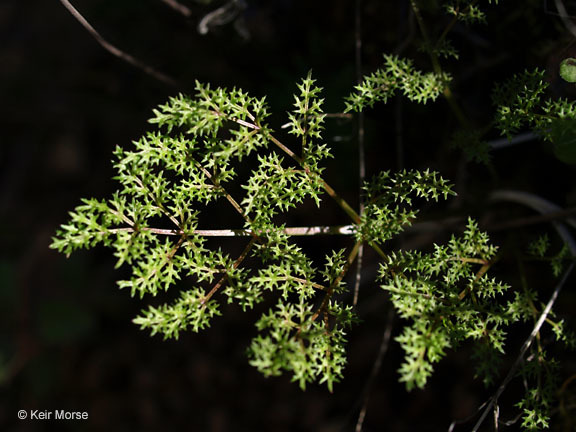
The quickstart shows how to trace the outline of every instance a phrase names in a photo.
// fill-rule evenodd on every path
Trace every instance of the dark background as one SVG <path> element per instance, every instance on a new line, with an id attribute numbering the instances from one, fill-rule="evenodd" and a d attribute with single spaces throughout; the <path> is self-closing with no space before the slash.
<path id="1" fill-rule="evenodd" d="M 48 248 L 57 227 L 66 221 L 68 212 L 84 197 L 104 197 L 114 189 L 111 154 L 116 145 L 126 146 L 147 130 L 152 108 L 178 92 L 193 92 L 195 79 L 219 86 L 238 86 L 257 96 L 266 96 L 271 107 L 273 127 L 279 130 L 291 105 L 296 82 L 311 69 L 324 91 L 327 112 L 342 112 L 342 99 L 355 84 L 354 43 L 354 1 L 335 0 L 330 2 L 288 0 L 250 1 L 242 16 L 251 39 L 245 41 L 232 25 L 225 25 L 202 37 L 195 29 L 200 18 L 224 2 L 208 5 L 185 1 L 193 16 L 184 18 L 158 0 L 76 0 L 75 6 L 109 42 L 178 80 L 178 86 L 168 86 L 106 52 L 56 0 L 2 0 L 0 8 L 0 430 L 55 430 L 334 431 L 353 430 L 365 386 L 385 328 L 388 304 L 380 290 L 372 284 L 376 260 L 368 251 L 360 304 L 362 323 L 349 334 L 349 361 L 344 378 L 331 395 L 323 386 L 312 386 L 304 393 L 286 377 L 266 379 L 247 364 L 245 350 L 255 332 L 253 325 L 263 307 L 245 315 L 236 307 L 227 307 L 210 330 L 169 342 L 140 331 L 131 321 L 147 301 L 132 298 L 114 286 L 123 273 L 115 270 L 110 252 L 99 248 L 67 258 Z M 527 214 L 519 208 L 489 208 L 484 198 L 493 187 L 512 187 L 536 193 L 566 208 L 576 204 L 575 169 L 556 160 L 549 147 L 539 141 L 501 151 L 493 157 L 496 178 L 483 165 L 465 163 L 461 154 L 447 145 L 457 125 L 443 100 L 425 108 L 397 99 L 366 113 L 367 173 L 385 169 L 433 167 L 457 184 L 460 201 L 429 209 L 429 214 L 469 215 L 501 221 Z M 560 81 L 556 72 L 559 61 L 575 51 L 572 40 L 546 2 L 533 0 L 487 7 L 490 26 L 456 26 L 452 39 L 461 52 L 461 61 L 445 62 L 456 78 L 454 90 L 472 124 L 483 127 L 491 120 L 490 90 L 493 84 L 527 68 L 546 68 L 553 96 L 573 97 L 573 88 Z M 364 431 L 446 430 L 452 419 L 468 416 L 491 394 L 474 380 L 465 349 L 441 363 L 426 389 L 408 393 L 396 381 L 401 352 L 393 342 L 371 391 Z M 418 35 L 407 1 L 363 1 L 363 70 L 368 73 L 381 65 L 382 53 L 400 51 L 428 70 L 425 56 L 417 49 Z M 327 169 L 329 182 L 355 205 L 357 185 L 356 122 L 329 120 L 325 136 L 337 155 Z M 88 411 L 90 420 L 58 423 L 16 420 L 19 409 Z M 411 244 L 429 244 L 445 239 L 445 232 L 426 237 L 411 235 L 402 240 Z M 318 220 L 346 224 L 346 216 L 330 210 Z M 575 303 L 573 288 L 559 308 L 568 317 Z M 563 372 L 567 377 L 576 372 L 574 359 L 566 357 Z M 495 242 L 502 245 L 508 238 L 495 230 Z M 294 221 L 306 225 L 306 214 L 295 214 Z M 424 14 L 435 14 L 424 1 Z M 450 19 L 444 17 L 435 22 L 439 27 Z M 527 332 L 519 332 L 517 346 Z M 503 270 L 502 277 L 514 282 Z"/>

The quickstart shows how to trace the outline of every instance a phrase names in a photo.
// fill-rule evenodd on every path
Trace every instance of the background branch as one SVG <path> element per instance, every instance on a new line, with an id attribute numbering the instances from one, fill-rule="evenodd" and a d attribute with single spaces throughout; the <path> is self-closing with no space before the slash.
<path id="1" fill-rule="evenodd" d="M 561 280 L 557 285 L 546 306 L 542 312 L 531 333 L 523 345 L 518 356 L 515 361 L 512 367 L 494 395 L 490 399 L 487 406 L 484 409 L 478 421 L 472 430 L 472 432 L 477 432 L 505 389 L 508 384 L 513 378 L 517 370 L 524 358 L 524 356 L 539 332 L 541 327 L 548 316 L 562 288 L 566 282 L 574 267 L 574 264 L 571 264 L 564 274 Z"/>
<path id="2" fill-rule="evenodd" d="M 184 16 L 188 18 L 192 15 L 192 13 L 191 9 L 180 3 L 175 0 L 159 0 L 171 8 Z"/>
<path id="3" fill-rule="evenodd" d="M 124 52 L 104 39 L 68 0 L 59 0 L 63 5 L 72 15 L 96 40 L 101 46 L 113 55 L 141 70 L 148 75 L 166 84 L 173 86 L 178 86 L 178 82 L 171 77 L 146 64 L 140 60 Z"/>

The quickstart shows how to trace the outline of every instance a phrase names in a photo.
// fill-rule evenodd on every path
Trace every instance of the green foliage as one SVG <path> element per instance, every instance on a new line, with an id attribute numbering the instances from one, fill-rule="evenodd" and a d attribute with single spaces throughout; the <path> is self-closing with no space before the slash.
<path id="1" fill-rule="evenodd" d="M 399 204 L 411 205 L 410 193 L 424 200 L 435 200 L 452 192 L 446 181 L 433 172 L 405 171 L 394 175 L 383 173 L 365 187 L 370 201 L 361 218 L 323 181 L 321 162 L 332 155 L 326 145 L 320 142 L 324 118 L 320 90 L 310 75 L 299 84 L 293 111 L 288 114 L 290 133 L 301 140 L 301 155 L 296 154 L 275 138 L 266 122 L 268 115 L 265 100 L 253 98 L 239 90 L 216 89 L 197 83 L 195 97 L 177 96 L 155 110 L 151 122 L 158 127 L 134 143 L 133 149 L 117 148 L 115 152 L 118 188 L 109 200 L 87 199 L 70 214 L 71 221 L 57 232 L 52 247 L 65 253 L 102 244 L 113 249 L 119 267 L 126 264 L 132 271 L 132 277 L 118 282 L 120 288 L 129 289 L 132 296 L 157 295 L 178 285 L 184 287 L 174 302 L 150 307 L 133 321 L 141 327 L 169 338 L 178 338 L 183 331 L 203 331 L 220 312 L 219 292 L 245 310 L 261 302 L 267 290 L 279 298 L 279 304 L 257 322 L 260 333 L 254 340 L 249 351 L 250 362 L 266 375 L 276 375 L 287 370 L 302 387 L 313 381 L 325 382 L 330 389 L 341 378 L 345 360 L 345 329 L 357 320 L 351 308 L 332 298 L 345 290 L 343 278 L 356 255 L 361 241 L 381 243 L 397 233 L 415 217 L 416 210 L 401 210 Z M 311 198 L 320 206 L 323 191 L 330 193 L 357 223 L 357 242 L 349 251 L 341 250 L 328 255 L 324 270 L 316 269 L 311 260 L 287 233 L 284 225 L 277 222 L 278 216 Z M 244 224 L 239 233 L 250 237 L 244 252 L 236 259 L 223 251 L 209 249 L 199 227 L 203 222 L 203 208 L 212 201 L 228 201 Z M 237 166 L 254 151 L 258 152 L 256 165 L 242 186 L 243 196 L 238 200 L 230 195 L 226 186 L 237 177 Z M 249 256 L 260 260 L 260 265 L 245 267 L 242 262 Z M 292 161 L 285 159 L 278 150 L 291 157 Z"/>
<path id="2" fill-rule="evenodd" d="M 200 289 L 189 290 L 184 292 L 177 301 L 169 305 L 163 305 L 159 307 L 151 307 L 140 316 L 132 321 L 143 329 L 150 329 L 152 335 L 159 333 L 163 334 L 167 338 L 178 338 L 180 333 L 189 329 L 196 332 L 209 326 L 211 318 L 220 315 L 218 308 L 218 303 L 212 300 L 206 301 L 206 293 Z"/>
<path id="3" fill-rule="evenodd" d="M 453 237 L 446 246 L 435 246 L 434 252 L 429 254 L 407 251 L 391 254 L 387 262 L 381 265 L 379 278 L 383 283 L 382 288 L 390 293 L 392 303 L 401 317 L 411 322 L 397 339 L 406 353 L 405 361 L 400 369 L 401 381 L 405 382 L 408 389 L 424 386 L 433 369 L 433 365 L 444 357 L 448 349 L 455 348 L 468 339 L 476 341 L 483 345 L 482 359 L 496 352 L 504 353 L 505 327 L 511 322 L 510 305 L 502 298 L 509 286 L 485 275 L 496 253 L 496 248 L 490 245 L 487 235 L 479 231 L 476 222 L 469 220 L 467 229 L 461 238 Z M 492 382 L 494 371 L 482 365 L 483 378 L 488 382 Z"/>
<path id="4" fill-rule="evenodd" d="M 466 23 L 474 23 L 478 22 L 486 24 L 486 17 L 485 13 L 481 10 L 479 6 L 475 5 L 475 1 L 466 1 L 456 0 L 444 4 L 444 7 L 447 14 L 452 15 L 457 19 Z"/>
<path id="5" fill-rule="evenodd" d="M 443 7 L 446 13 L 453 16 L 460 21 L 467 23 L 472 23 L 477 22 L 486 23 L 486 15 L 485 13 L 478 4 L 478 0 L 445 0 L 443 3 Z M 487 4 L 498 4 L 498 0 L 488 0 Z"/>
<path id="6" fill-rule="evenodd" d="M 523 73 L 516 75 L 508 81 L 502 84 L 496 85 L 493 95 L 494 103 L 497 107 L 496 126 L 501 132 L 509 137 L 518 132 L 524 125 L 533 126 L 540 126 L 542 118 L 538 116 L 536 111 L 542 103 L 543 96 L 548 85 L 544 80 L 544 71 L 538 70 L 532 72 L 526 71 Z"/>
<path id="7" fill-rule="evenodd" d="M 571 164 L 576 163 L 576 105 L 573 101 L 545 99 L 544 97 L 548 84 L 544 79 L 545 72 L 537 69 L 516 75 L 508 81 L 495 87 L 493 98 L 494 102 L 497 107 L 496 126 L 501 132 L 509 138 L 523 128 L 530 128 L 539 134 L 547 141 L 552 142 L 554 153 L 559 160 Z"/>
<path id="8" fill-rule="evenodd" d="M 346 112 L 353 111 L 361 111 L 367 107 L 371 107 L 377 102 L 386 102 L 399 91 L 410 100 L 420 103 L 436 100 L 450 80 L 449 74 L 444 73 L 440 74 L 432 72 L 424 73 L 416 69 L 410 59 L 404 59 L 394 55 L 384 55 L 384 67 L 365 77 L 363 82 L 355 87 L 356 91 L 346 98 Z"/>
<path id="9" fill-rule="evenodd" d="M 477 376 L 487 387 L 499 381 L 510 328 L 537 322 L 544 309 L 538 291 L 523 279 L 522 287 L 513 287 L 491 275 L 492 269 L 499 264 L 500 253 L 474 220 L 469 218 L 463 233 L 427 250 L 388 250 L 390 241 L 416 221 L 421 205 L 454 195 L 451 185 L 437 171 L 409 169 L 379 172 L 363 185 L 363 208 L 359 214 L 326 182 L 324 162 L 333 155 L 322 139 L 326 118 L 320 89 L 310 73 L 297 86 L 292 110 L 288 114 L 286 145 L 268 123 L 270 116 L 265 98 L 255 98 L 238 89 L 213 88 L 197 82 L 195 96 L 178 95 L 153 111 L 152 130 L 128 148 L 117 147 L 115 154 L 117 190 L 107 200 L 85 199 L 70 215 L 70 221 L 58 230 L 51 247 L 68 255 L 77 250 L 101 245 L 113 249 L 117 267 L 128 266 L 132 275 L 117 284 L 142 298 L 175 291 L 170 302 L 156 301 L 133 320 L 136 325 L 167 338 L 177 338 L 184 332 L 205 330 L 221 312 L 223 302 L 232 303 L 243 310 L 253 309 L 270 297 L 274 306 L 261 314 L 248 352 L 249 362 L 267 377 L 289 373 L 302 389 L 313 382 L 325 383 L 330 391 L 344 375 L 348 329 L 359 321 L 345 279 L 363 244 L 371 246 L 381 261 L 377 279 L 403 322 L 396 339 L 405 353 L 398 373 L 408 390 L 425 386 L 439 361 L 458 348 L 470 348 Z M 492 157 L 482 129 L 472 129 L 450 90 L 451 76 L 442 69 L 441 58 L 458 58 L 458 53 L 446 37 L 454 22 L 485 22 L 486 16 L 474 0 L 456 0 L 440 3 L 453 20 L 435 42 L 427 35 L 416 0 L 412 4 L 433 72 L 418 70 L 411 59 L 385 54 L 383 67 L 366 76 L 344 101 L 346 112 L 361 112 L 398 94 L 423 105 L 444 95 L 460 124 L 451 139 L 452 147 L 463 151 L 467 159 L 489 165 Z M 552 144 L 555 155 L 564 162 L 575 163 L 576 104 L 566 100 L 548 98 L 544 70 L 522 72 L 494 88 L 493 98 L 496 108 L 494 127 L 510 139 L 522 129 L 532 129 Z M 348 248 L 326 252 L 321 265 L 293 240 L 291 228 L 286 226 L 286 213 L 310 201 L 321 207 L 327 194 L 350 219 L 352 239 Z M 526 396 L 517 403 L 525 430 L 547 429 L 557 384 L 555 362 L 548 354 L 538 332 L 537 344 L 519 372 L 527 384 Z M 211 246 L 207 240 L 210 217 L 207 205 L 221 201 L 234 213 L 221 235 L 236 235 L 245 247 L 239 256 Z M 551 262 L 554 276 L 559 276 L 570 252 L 564 246 L 555 256 L 547 256 L 552 242 L 543 235 L 529 246 L 531 256 Z M 547 322 L 557 340 L 573 348 L 576 338 L 551 312 Z M 560 73 L 569 74 L 566 63 Z M 318 227 L 307 227 L 312 235 Z"/>
<path id="10" fill-rule="evenodd" d="M 536 240 L 529 244 L 528 248 L 528 252 L 532 255 L 539 257 L 544 257 L 549 249 L 550 247 L 550 240 L 548 234 L 540 235 Z"/>
<path id="11" fill-rule="evenodd" d="M 549 261 L 554 277 L 558 277 L 564 269 L 564 264 L 570 260 L 570 253 L 566 244 L 563 244 L 559 251 L 555 255 L 547 256 L 548 253 L 551 246 L 549 237 L 546 233 L 529 244 L 528 248 L 528 252 L 535 257 L 544 261 Z"/>
<path id="12" fill-rule="evenodd" d="M 563 162 L 570 164 L 576 164 L 576 119 L 571 117 L 559 118 L 552 121 L 550 127 L 550 139 L 553 143 L 553 150 L 556 157 Z"/>
<path id="13" fill-rule="evenodd" d="M 446 198 L 454 193 L 446 180 L 439 177 L 438 173 L 427 171 L 408 171 L 404 170 L 397 173 L 382 172 L 365 185 L 366 203 L 357 237 L 370 243 L 383 243 L 398 234 L 416 218 L 418 211 L 412 208 L 412 196 L 426 200 L 432 200 L 436 201 L 441 197 Z"/>
<path id="14" fill-rule="evenodd" d="M 304 303 L 302 298 L 299 304 L 288 304 L 280 302 L 277 307 L 259 320 L 256 325 L 259 331 L 267 331 L 267 334 L 257 336 L 253 341 L 249 350 L 250 364 L 254 366 L 266 376 L 280 375 L 283 370 L 290 371 L 293 375 L 292 380 L 298 382 L 301 388 L 305 389 L 307 383 L 315 381 L 327 384 L 328 389 L 332 391 L 334 383 L 341 378 L 346 359 L 344 346 L 346 342 L 344 329 L 356 320 L 350 306 L 344 307 L 335 303 L 330 303 L 327 308 L 327 315 L 335 319 L 336 324 L 332 327 L 326 322 L 316 322 L 314 310 L 311 305 Z"/>
<path id="15" fill-rule="evenodd" d="M 552 359 L 547 359 L 545 352 L 535 352 L 521 370 L 522 377 L 528 385 L 524 398 L 515 405 L 521 410 L 522 418 L 522 426 L 528 431 L 538 431 L 549 428 L 551 403 L 554 399 L 558 384 L 557 379 L 557 374 L 558 364 Z"/>
<path id="16" fill-rule="evenodd" d="M 488 143 L 482 140 L 482 134 L 476 130 L 467 130 L 461 129 L 454 133 L 451 143 L 453 148 L 462 150 L 467 160 L 488 165 L 491 159 L 490 151 L 490 147 Z"/>
<path id="17" fill-rule="evenodd" d="M 442 39 L 444 40 L 438 42 L 435 46 L 431 48 L 433 54 L 440 58 L 453 58 L 457 60 L 459 59 L 459 53 L 450 41 L 446 39 Z M 423 50 L 426 51 L 425 46 Z"/>

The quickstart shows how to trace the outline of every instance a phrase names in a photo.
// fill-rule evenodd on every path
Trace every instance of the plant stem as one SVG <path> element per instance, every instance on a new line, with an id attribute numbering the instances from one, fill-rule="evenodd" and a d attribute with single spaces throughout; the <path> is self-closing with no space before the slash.
<path id="1" fill-rule="evenodd" d="M 316 320 L 321 313 L 325 312 L 328 303 L 334 292 L 335 287 L 338 285 L 347 273 L 350 267 L 355 260 L 362 242 L 363 241 L 359 240 L 354 245 L 347 258 L 346 262 L 337 278 L 332 282 L 328 289 L 320 306 L 311 318 L 310 321 L 312 322 Z"/>
<path id="2" fill-rule="evenodd" d="M 338 204 L 350 217 L 358 225 L 361 221 L 360 217 L 356 211 L 341 197 L 337 194 L 333 188 L 324 180 L 320 179 L 322 185 L 324 189 Z M 297 162 L 305 169 L 307 168 L 303 166 L 303 159 L 297 155 L 281 142 L 272 135 L 268 134 L 267 136 L 273 143 Z"/>
<path id="3" fill-rule="evenodd" d="M 327 235 L 345 235 L 350 236 L 355 234 L 354 225 L 345 225 L 341 226 L 321 226 L 299 227 L 287 227 L 282 231 L 291 236 L 304 236 Z M 204 237 L 246 237 L 255 235 L 251 230 L 239 229 L 222 229 L 206 230 L 198 229 L 185 233 L 189 235 L 196 235 Z M 127 232 L 148 231 L 152 233 L 162 235 L 177 236 L 185 234 L 183 230 L 166 229 L 146 227 L 135 228 L 131 227 L 123 228 L 110 228 L 107 232 L 113 234 L 121 232 Z"/>
<path id="4" fill-rule="evenodd" d="M 204 309 L 206 304 L 214 294 L 218 291 L 225 281 L 227 277 L 227 272 L 220 279 L 213 287 L 207 295 L 202 299 L 201 304 Z M 233 264 L 233 268 L 236 269 L 242 262 L 245 259 L 256 240 L 254 236 L 247 245 L 244 250 L 238 258 Z"/>
<path id="5" fill-rule="evenodd" d="M 422 17 L 418 6 L 416 0 L 410 0 L 412 8 L 422 35 L 424 39 L 424 43 L 432 64 L 435 73 L 441 76 L 442 74 L 442 70 L 438 56 L 434 51 L 432 45 L 426 25 Z M 469 127 L 469 122 L 463 113 L 461 108 L 456 101 L 448 83 L 444 83 L 443 93 L 451 109 L 458 120 L 462 127 L 467 128 Z"/>

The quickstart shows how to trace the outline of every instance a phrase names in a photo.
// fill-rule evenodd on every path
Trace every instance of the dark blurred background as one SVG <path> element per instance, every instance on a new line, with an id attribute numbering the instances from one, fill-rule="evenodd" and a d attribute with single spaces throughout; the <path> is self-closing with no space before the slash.
<path id="1" fill-rule="evenodd" d="M 245 350 L 255 332 L 253 324 L 264 308 L 244 314 L 237 308 L 228 306 L 207 332 L 185 335 L 178 341 L 164 341 L 139 330 L 130 321 L 146 303 L 118 290 L 114 282 L 125 273 L 115 269 L 112 254 L 100 248 L 77 253 L 68 259 L 48 248 L 56 229 L 82 197 L 106 197 L 113 189 L 112 151 L 116 145 L 127 146 L 147 130 L 152 108 L 178 92 L 193 92 L 194 80 L 242 88 L 257 96 L 266 96 L 273 113 L 273 127 L 279 130 L 293 101 L 295 82 L 311 70 L 324 92 L 327 112 L 342 112 L 343 98 L 355 85 L 354 1 L 248 0 L 236 19 L 201 36 L 196 29 L 202 17 L 226 3 L 181 1 L 191 12 L 187 18 L 159 0 L 78 0 L 73 4 L 110 43 L 179 81 L 176 86 L 166 85 L 105 51 L 57 0 L 1 0 L 0 15 L 0 430 L 36 431 L 167 430 L 218 431 L 353 431 L 367 380 L 385 329 L 388 304 L 373 283 L 375 259 L 367 252 L 360 307 L 363 323 L 351 331 L 346 376 L 331 395 L 323 386 L 312 386 L 304 393 L 286 377 L 266 379 L 247 364 Z M 493 158 L 498 180 L 482 165 L 464 165 L 462 155 L 447 145 L 457 123 L 442 100 L 431 109 L 397 99 L 366 114 L 367 173 L 384 169 L 433 167 L 453 181 L 463 178 L 456 214 L 482 216 L 486 210 L 483 199 L 493 182 L 538 193 L 565 207 L 576 204 L 575 169 L 559 162 L 543 143 L 530 143 L 521 150 L 505 149 Z M 560 60 L 576 50 L 548 3 L 537 0 L 487 7 L 490 26 L 456 26 L 452 40 L 461 51 L 461 61 L 448 60 L 447 67 L 457 78 L 454 89 L 469 118 L 479 127 L 490 121 L 490 90 L 495 82 L 527 68 L 538 67 L 548 70 L 553 94 L 572 98 L 572 88 L 559 81 L 555 71 Z M 396 381 L 401 352 L 393 343 L 372 389 L 364 431 L 445 430 L 453 419 L 471 414 L 489 394 L 473 378 L 465 352 L 442 362 L 426 390 L 408 393 Z M 363 72 L 371 72 L 381 65 L 383 52 L 398 52 L 416 58 L 428 70 L 426 59 L 417 46 L 419 36 L 407 1 L 363 0 Z M 357 181 L 356 121 L 328 120 L 325 138 L 334 148 L 336 158 L 329 163 L 328 181 L 356 206 Z M 18 409 L 88 411 L 90 420 L 58 423 L 17 420 Z M 332 223 L 347 223 L 337 210 L 317 217 Z M 433 13 L 434 1 L 423 1 L 423 14 Z M 306 214 L 296 214 L 295 224 L 307 224 Z M 442 241 L 442 233 L 429 240 Z"/>

